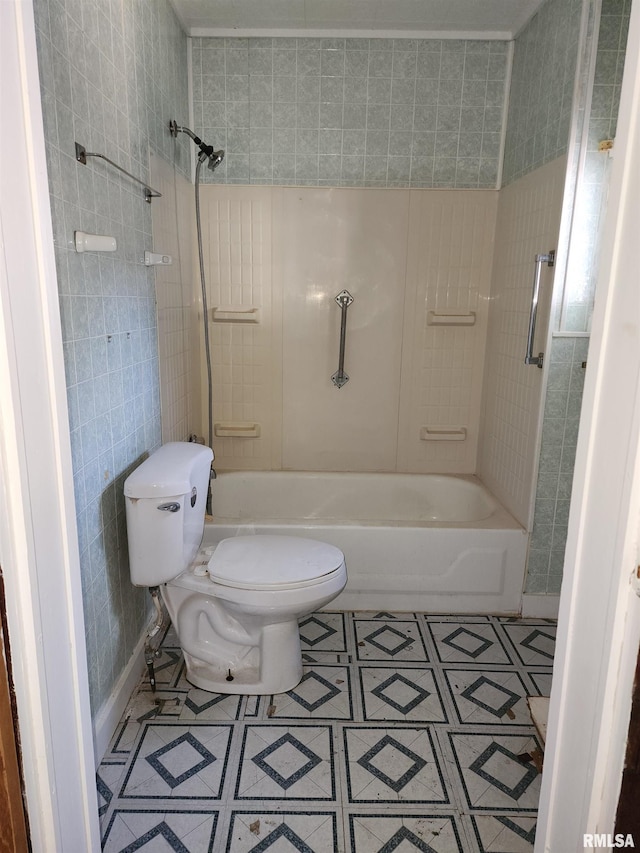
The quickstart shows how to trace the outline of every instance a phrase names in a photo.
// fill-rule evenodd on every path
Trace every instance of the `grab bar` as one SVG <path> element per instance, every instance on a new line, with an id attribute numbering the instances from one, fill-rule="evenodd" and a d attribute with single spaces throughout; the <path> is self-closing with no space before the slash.
<path id="1" fill-rule="evenodd" d="M 335 298 L 336 303 L 341 307 L 340 345 L 339 343 L 339 361 L 338 370 L 332 375 L 331 380 L 336 387 L 340 388 L 349 381 L 349 377 L 344 370 L 344 363 L 346 336 L 346 330 L 347 310 L 354 300 L 353 296 L 346 290 L 342 290 Z"/>
<path id="2" fill-rule="evenodd" d="M 161 193 L 149 186 L 146 182 L 141 180 L 126 170 L 108 157 L 100 153 L 90 152 L 86 151 L 85 147 L 76 142 L 75 144 L 76 160 L 84 165 L 87 164 L 87 157 L 96 157 L 103 160 L 144 188 L 144 196 L 147 203 L 151 203 L 152 198 L 158 198 L 163 197 Z"/>
<path id="3" fill-rule="evenodd" d="M 551 250 L 548 254 L 536 254 L 535 259 L 535 268 L 534 277 L 527 343 L 527 349 L 525 359 L 525 365 L 535 365 L 542 369 L 543 364 L 544 353 L 540 352 L 537 356 L 533 356 L 533 350 L 538 304 L 540 285 L 542 264 L 546 263 L 548 267 L 553 267 L 555 260 L 555 251 Z"/>

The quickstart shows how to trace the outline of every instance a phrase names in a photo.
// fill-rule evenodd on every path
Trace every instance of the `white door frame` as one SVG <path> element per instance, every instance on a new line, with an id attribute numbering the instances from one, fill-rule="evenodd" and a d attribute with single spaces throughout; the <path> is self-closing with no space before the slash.
<path id="1" fill-rule="evenodd" d="M 571 853 L 584 850 L 583 833 L 613 833 L 623 768 L 640 631 L 640 600 L 636 592 L 638 586 L 640 491 L 640 0 L 633 1 L 618 127 L 603 240 L 577 452 L 559 617 L 558 635 L 535 853 Z"/>
<path id="2" fill-rule="evenodd" d="M 42 853 L 100 850 L 82 599 L 60 321 L 32 4 L 31 0 L 1 0 L 0 5 L 0 91 L 3 121 L 0 136 L 0 559 L 7 600 L 7 616 L 31 842 L 33 849 Z"/>

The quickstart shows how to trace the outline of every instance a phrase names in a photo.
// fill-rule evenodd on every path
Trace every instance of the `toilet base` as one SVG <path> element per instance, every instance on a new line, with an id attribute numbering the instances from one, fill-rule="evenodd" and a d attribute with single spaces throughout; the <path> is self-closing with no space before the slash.
<path id="1" fill-rule="evenodd" d="M 301 680 L 303 673 L 299 632 L 297 621 L 264 626 L 262 630 L 260 646 L 253 647 L 247 646 L 239 649 L 233 660 L 204 661 L 183 649 L 186 666 L 186 678 L 191 684 L 205 691 L 224 694 L 257 695 L 269 695 L 287 692 L 295 687 Z"/>

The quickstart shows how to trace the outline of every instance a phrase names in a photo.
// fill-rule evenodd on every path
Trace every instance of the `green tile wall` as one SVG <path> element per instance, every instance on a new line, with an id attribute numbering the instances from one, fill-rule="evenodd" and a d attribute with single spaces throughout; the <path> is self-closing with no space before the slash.
<path id="1" fill-rule="evenodd" d="M 209 142 L 228 151 L 223 165 L 213 174 L 207 173 L 205 181 L 247 184 L 401 187 L 495 187 L 498 173 L 507 71 L 507 42 L 386 39 L 198 38 L 193 40 L 193 102 L 196 131 Z"/>

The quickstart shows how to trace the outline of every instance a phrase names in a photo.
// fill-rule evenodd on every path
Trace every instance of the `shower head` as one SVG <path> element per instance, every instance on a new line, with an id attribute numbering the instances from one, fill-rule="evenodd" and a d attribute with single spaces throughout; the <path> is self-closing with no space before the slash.
<path id="1" fill-rule="evenodd" d="M 218 167 L 224 158 L 225 153 L 222 149 L 215 151 L 212 146 L 206 144 L 187 127 L 183 126 L 178 126 L 174 119 L 169 122 L 169 127 L 171 135 L 175 137 L 181 132 L 187 134 L 199 148 L 199 160 L 201 163 L 208 159 L 208 168 L 213 171 Z"/>

